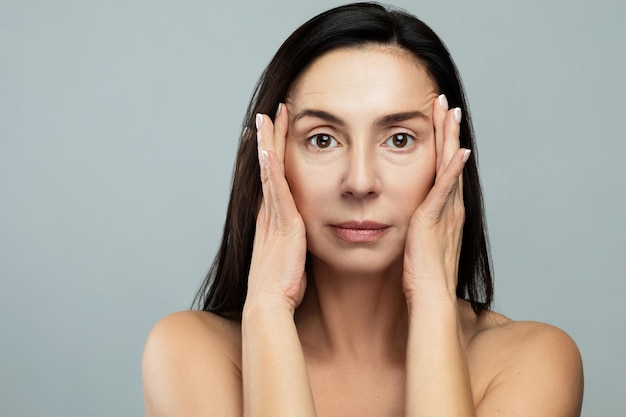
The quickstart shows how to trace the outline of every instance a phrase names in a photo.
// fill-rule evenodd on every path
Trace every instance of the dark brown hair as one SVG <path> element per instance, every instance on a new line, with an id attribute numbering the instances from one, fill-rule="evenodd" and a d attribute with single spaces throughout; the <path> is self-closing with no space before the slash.
<path id="1" fill-rule="evenodd" d="M 451 107 L 460 107 L 464 115 L 460 128 L 460 145 L 473 151 L 463 173 L 463 194 L 466 214 L 459 265 L 457 296 L 468 300 L 477 314 L 489 309 L 492 299 L 493 287 L 482 195 L 477 166 L 477 157 L 470 115 L 461 80 L 456 67 L 444 44 L 426 24 L 406 12 L 374 3 L 355 3 L 329 10 L 311 19 L 295 31 L 281 46 L 258 81 L 244 120 L 244 127 L 240 140 L 229 203 L 220 248 L 207 276 L 196 294 L 194 306 L 224 316 L 240 318 L 246 296 L 248 276 L 253 246 L 258 202 L 262 193 L 255 136 L 254 118 L 257 113 L 273 115 L 279 103 L 284 101 L 293 82 L 314 60 L 330 50 L 361 46 L 371 43 L 393 45 L 408 51 L 423 64 L 441 92 L 445 94 Z"/>

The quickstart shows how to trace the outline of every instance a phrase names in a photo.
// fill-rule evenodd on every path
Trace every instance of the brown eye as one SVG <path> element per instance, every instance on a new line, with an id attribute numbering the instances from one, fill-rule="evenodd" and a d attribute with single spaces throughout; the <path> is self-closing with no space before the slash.
<path id="1" fill-rule="evenodd" d="M 388 138 L 384 145 L 394 148 L 404 148 L 414 141 L 414 138 L 407 134 L 401 133 L 399 134 L 395 134 Z"/>
<path id="2" fill-rule="evenodd" d="M 331 136 L 323 134 L 313 135 L 309 140 L 309 143 L 315 147 L 323 149 L 336 146 L 338 141 Z"/>

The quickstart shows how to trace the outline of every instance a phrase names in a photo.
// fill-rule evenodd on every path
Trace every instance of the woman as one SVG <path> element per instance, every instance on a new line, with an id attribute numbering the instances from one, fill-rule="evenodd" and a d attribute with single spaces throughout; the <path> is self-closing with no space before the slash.
<path id="1" fill-rule="evenodd" d="M 412 16 L 377 5 L 361 3 L 335 8 L 308 21 L 283 44 L 261 78 L 245 120 L 221 248 L 210 272 L 196 299 L 203 310 L 175 313 L 159 322 L 149 336 L 144 353 L 143 370 L 146 411 L 148 416 L 194 415 L 235 416 L 579 416 L 582 396 L 582 364 L 575 344 L 564 332 L 542 323 L 515 322 L 489 310 L 493 291 L 471 123 L 459 76 L 446 48 L 427 26 Z"/>

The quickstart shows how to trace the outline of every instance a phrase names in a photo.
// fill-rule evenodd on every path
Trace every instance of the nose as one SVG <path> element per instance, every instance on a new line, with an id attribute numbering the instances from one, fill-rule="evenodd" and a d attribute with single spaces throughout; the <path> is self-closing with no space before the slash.
<path id="1" fill-rule="evenodd" d="M 381 184 L 375 156 L 375 150 L 362 147 L 353 147 L 348 153 L 342 185 L 342 191 L 343 195 L 359 198 L 372 197 L 380 194 Z"/>

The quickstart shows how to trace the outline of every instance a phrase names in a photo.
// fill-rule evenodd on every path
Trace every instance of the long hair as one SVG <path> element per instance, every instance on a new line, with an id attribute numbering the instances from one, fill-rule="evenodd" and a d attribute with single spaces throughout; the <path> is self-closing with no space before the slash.
<path id="1" fill-rule="evenodd" d="M 329 10 L 311 19 L 296 30 L 281 46 L 258 81 L 244 120 L 244 127 L 240 139 L 229 203 L 220 247 L 216 257 L 192 304 L 199 308 L 225 317 L 240 318 L 247 291 L 247 282 L 252 253 L 258 204 L 262 193 L 255 135 L 254 118 L 257 113 L 273 115 L 279 103 L 284 101 L 294 81 L 316 58 L 331 50 L 364 46 L 371 43 L 393 45 L 412 53 L 432 77 L 441 93 L 445 94 L 451 107 L 460 107 L 464 115 L 460 128 L 460 146 L 472 150 L 473 158 L 469 159 L 463 172 L 463 194 L 466 218 L 464 222 L 456 296 L 469 300 L 476 314 L 488 310 L 492 301 L 493 287 L 482 195 L 477 166 L 477 157 L 470 115 L 461 80 L 455 64 L 442 41 L 426 24 L 410 14 L 375 3 L 354 3 Z"/>

